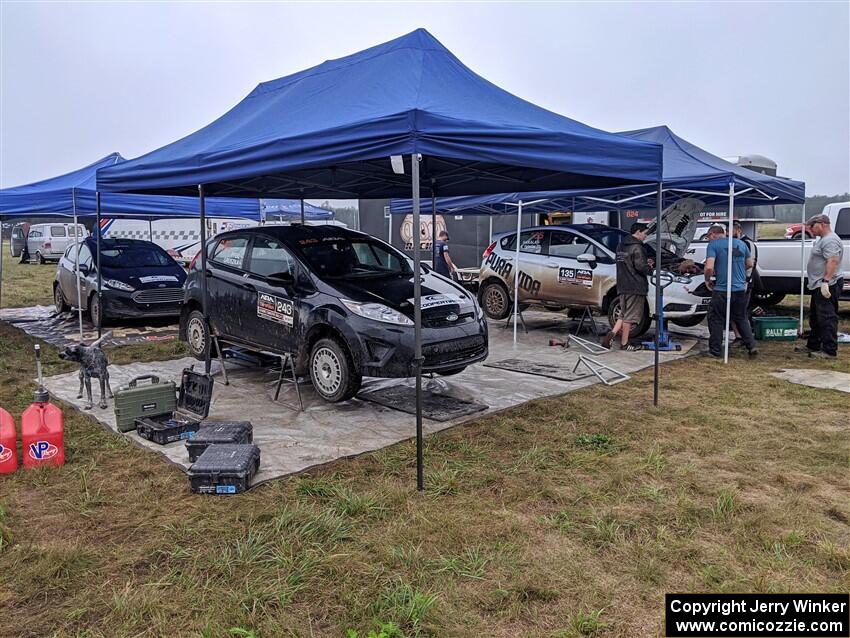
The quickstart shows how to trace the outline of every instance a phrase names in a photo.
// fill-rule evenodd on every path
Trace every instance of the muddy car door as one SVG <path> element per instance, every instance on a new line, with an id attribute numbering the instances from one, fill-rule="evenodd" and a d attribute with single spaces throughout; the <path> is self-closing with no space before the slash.
<path id="1" fill-rule="evenodd" d="M 246 332 L 244 328 L 250 309 L 245 306 L 250 295 L 246 294 L 246 272 L 243 268 L 249 241 L 249 237 L 245 235 L 231 235 L 220 239 L 214 243 L 210 252 L 207 270 L 207 284 L 209 299 L 209 316 L 215 333 L 241 338 Z"/>
<path id="2" fill-rule="evenodd" d="M 541 297 L 547 301 L 562 303 L 566 305 L 598 306 L 600 302 L 600 281 L 601 269 L 593 244 L 589 239 L 568 230 L 553 228 L 547 248 L 546 271 L 547 275 L 542 281 Z"/>
<path id="3" fill-rule="evenodd" d="M 247 308 L 248 301 L 246 296 L 246 314 L 253 333 L 252 340 L 276 352 L 294 352 L 296 337 L 298 299 L 296 293 L 296 281 L 298 277 L 298 264 L 281 240 L 263 235 L 255 235 L 246 264 L 247 271 L 246 284 L 252 288 L 251 293 L 252 309 Z"/>
<path id="4" fill-rule="evenodd" d="M 532 301 L 540 298 L 542 280 L 548 275 L 546 265 L 546 246 L 549 234 L 549 230 L 531 230 L 522 232 L 520 236 L 519 275 L 519 301 Z M 514 239 L 515 235 L 503 245 L 502 257 L 514 263 L 516 246 Z M 513 277 L 507 282 L 513 295 L 514 284 Z"/>

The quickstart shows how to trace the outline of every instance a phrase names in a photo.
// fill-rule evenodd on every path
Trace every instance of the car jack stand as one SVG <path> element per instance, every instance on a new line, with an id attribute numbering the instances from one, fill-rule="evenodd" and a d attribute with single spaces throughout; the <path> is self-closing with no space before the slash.
<path id="1" fill-rule="evenodd" d="M 217 356 L 222 374 L 225 386 L 229 386 L 229 381 L 225 365 L 225 356 L 223 351 L 219 343 L 217 336 L 212 336 L 212 341 L 216 349 Z"/>
<path id="2" fill-rule="evenodd" d="M 281 355 L 277 355 L 280 359 L 280 370 L 275 390 L 274 401 L 278 402 L 281 387 L 284 382 L 293 384 L 295 388 L 299 404 L 298 408 L 292 405 L 286 403 L 280 402 L 284 406 L 297 411 L 303 411 L 304 407 L 299 384 L 295 373 L 293 357 L 289 352 Z M 285 378 L 284 374 L 288 366 L 291 373 L 291 378 Z"/>
<path id="3" fill-rule="evenodd" d="M 573 373 L 577 372 L 579 367 L 583 365 L 603 383 L 609 386 L 630 379 L 630 375 L 619 371 L 604 364 L 596 359 L 579 353 L 578 360 L 573 369 Z M 610 378 L 604 376 L 604 372 L 610 373 Z"/>
<path id="4" fill-rule="evenodd" d="M 528 334 L 528 330 L 523 316 L 522 310 L 518 308 L 517 314 L 519 318 L 520 322 L 525 333 Z M 506 322 L 503 327 L 505 329 L 511 327 L 512 321 L 515 315 L 512 311 L 508 316 Z"/>
<path id="5" fill-rule="evenodd" d="M 666 327 L 666 323 L 663 317 L 663 305 L 660 319 L 656 321 L 658 333 L 658 351 L 681 351 L 682 347 L 680 343 L 672 341 Z M 657 348 L 654 340 L 650 341 L 644 341 L 642 344 L 645 349 L 653 351 Z"/>
<path id="6" fill-rule="evenodd" d="M 571 341 L 591 354 L 600 355 L 610 352 L 605 347 L 598 343 L 584 339 L 572 334 L 568 334 L 566 341 L 549 340 L 549 346 L 560 346 L 565 349 L 569 348 Z"/>
<path id="7" fill-rule="evenodd" d="M 590 306 L 584 306 L 582 313 L 579 319 L 579 322 L 573 334 L 576 335 L 580 334 L 584 327 L 585 321 L 587 321 L 594 335 L 598 337 L 600 335 Z"/>

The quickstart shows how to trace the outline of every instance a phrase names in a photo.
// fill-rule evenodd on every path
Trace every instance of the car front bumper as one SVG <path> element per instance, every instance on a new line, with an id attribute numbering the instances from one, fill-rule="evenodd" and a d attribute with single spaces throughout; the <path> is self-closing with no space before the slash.
<path id="1" fill-rule="evenodd" d="M 144 303 L 134 298 L 135 293 L 111 289 L 105 289 L 103 293 L 103 303 L 106 316 L 113 317 L 133 318 L 148 317 L 180 316 L 182 301 L 176 302 L 164 302 Z"/>
<path id="2" fill-rule="evenodd" d="M 360 373 L 365 376 L 392 378 L 410 377 L 415 375 L 414 356 L 414 327 L 386 324 L 351 315 L 346 318 L 346 337 Z M 423 372 L 428 373 L 455 370 L 486 359 L 488 352 L 488 340 L 487 323 L 482 314 L 480 318 L 453 326 L 434 328 L 422 327 Z"/>

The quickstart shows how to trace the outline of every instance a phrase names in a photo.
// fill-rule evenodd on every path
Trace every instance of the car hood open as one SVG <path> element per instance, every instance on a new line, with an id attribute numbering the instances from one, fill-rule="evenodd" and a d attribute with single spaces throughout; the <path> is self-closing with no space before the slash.
<path id="1" fill-rule="evenodd" d="M 687 249 L 693 240 L 704 204 L 701 200 L 693 198 L 685 198 L 677 201 L 662 212 L 661 225 L 661 246 L 673 252 L 679 257 L 684 257 Z M 646 243 L 655 243 L 656 225 L 654 221 L 647 228 L 648 235 Z"/>

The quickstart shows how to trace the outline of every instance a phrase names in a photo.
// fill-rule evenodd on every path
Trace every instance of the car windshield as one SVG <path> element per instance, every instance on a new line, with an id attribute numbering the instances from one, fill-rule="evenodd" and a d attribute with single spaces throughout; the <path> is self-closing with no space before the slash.
<path id="1" fill-rule="evenodd" d="M 145 267 L 168 266 L 174 263 L 167 253 L 157 245 L 150 244 L 148 245 L 132 245 L 106 246 L 101 248 L 101 258 L 103 266 L 109 268 L 134 268 Z"/>
<path id="2" fill-rule="evenodd" d="M 355 277 L 360 278 L 368 278 L 407 275 L 411 274 L 411 269 L 405 256 L 391 248 L 376 241 L 366 238 L 347 238 L 339 237 L 318 239 L 314 238 L 305 239 L 298 242 L 300 250 L 311 269 L 320 277 L 334 279 Z"/>

